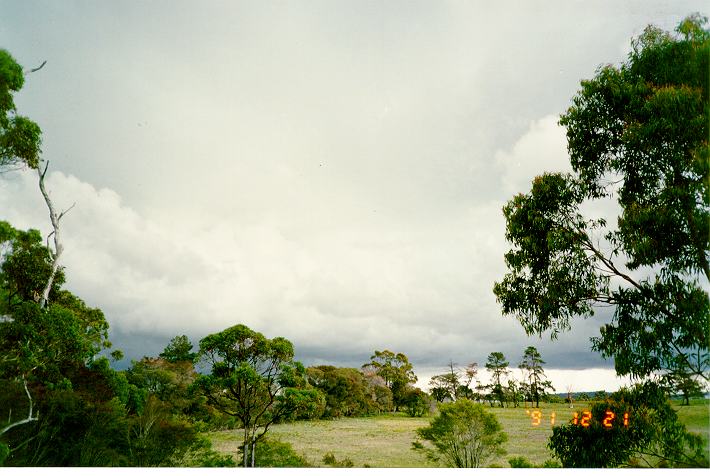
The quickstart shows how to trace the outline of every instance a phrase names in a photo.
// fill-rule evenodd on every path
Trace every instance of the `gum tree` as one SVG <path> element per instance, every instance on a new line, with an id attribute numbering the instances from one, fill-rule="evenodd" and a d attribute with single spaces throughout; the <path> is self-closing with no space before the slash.
<path id="1" fill-rule="evenodd" d="M 514 196 L 503 209 L 506 220 L 506 238 L 513 247 L 504 257 L 509 273 L 493 287 L 504 314 L 516 317 L 529 334 L 556 333 L 569 329 L 573 316 L 591 317 L 600 305 L 613 309 L 612 321 L 601 328 L 600 336 L 592 338 L 592 347 L 606 357 L 613 357 L 617 374 L 640 378 L 661 374 L 688 376 L 708 384 L 710 363 L 709 353 L 710 303 L 708 298 L 710 213 L 709 136 L 710 115 L 709 84 L 710 33 L 705 28 L 707 19 L 694 14 L 681 22 L 674 35 L 650 26 L 634 41 L 627 61 L 619 66 L 602 66 L 593 79 L 582 81 L 581 88 L 559 123 L 567 129 L 568 152 L 574 173 L 547 173 L 534 179 L 530 193 Z M 582 204 L 615 199 L 621 211 L 614 223 L 583 213 Z"/>
<path id="2" fill-rule="evenodd" d="M 547 380 L 542 366 L 545 362 L 543 361 L 539 352 L 534 346 L 528 346 L 525 351 L 521 362 L 519 366 L 527 375 L 526 388 L 533 403 L 533 400 L 538 408 L 540 397 L 545 395 L 547 389 L 555 391 L 551 381 Z"/>
<path id="3" fill-rule="evenodd" d="M 389 350 L 377 351 L 370 357 L 370 361 L 362 366 L 363 371 L 371 370 L 384 379 L 386 386 L 391 390 L 395 409 L 398 410 L 399 405 L 403 405 L 408 385 L 417 381 L 412 365 L 405 354 L 401 353 L 395 353 Z"/>
<path id="4" fill-rule="evenodd" d="M 266 433 L 272 423 L 312 404 L 317 400 L 317 391 L 304 389 L 305 379 L 302 375 L 306 372 L 301 364 L 294 361 L 294 350 L 291 342 L 281 336 L 271 339 L 240 324 L 207 336 L 200 341 L 200 356 L 211 368 L 210 374 L 198 377 L 194 384 L 206 397 L 210 403 L 223 412 L 237 418 L 242 425 L 244 466 L 254 466 L 256 444 Z"/>
<path id="5" fill-rule="evenodd" d="M 508 368 L 509 363 L 505 358 L 504 354 L 500 352 L 493 352 L 489 354 L 485 367 L 491 374 L 491 382 L 488 386 L 492 398 L 491 405 L 494 400 L 498 400 L 502 408 L 506 400 L 506 393 L 503 387 L 502 379 L 506 377 L 509 373 Z"/>

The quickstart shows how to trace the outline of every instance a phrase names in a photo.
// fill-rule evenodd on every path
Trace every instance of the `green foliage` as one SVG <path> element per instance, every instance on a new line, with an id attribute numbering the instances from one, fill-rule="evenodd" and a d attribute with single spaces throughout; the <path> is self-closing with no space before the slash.
<path id="1" fill-rule="evenodd" d="M 32 168 L 37 168 L 39 164 L 41 137 L 41 130 L 37 124 L 25 117 L 17 115 L 13 95 L 21 89 L 24 83 L 24 77 L 22 68 L 6 50 L 0 48 L 0 166 L 26 165 Z"/>
<path id="2" fill-rule="evenodd" d="M 1 442 L 0 443 L 0 466 L 4 466 L 4 463 L 10 453 L 10 451 L 9 447 L 5 444 Z"/>
<path id="3" fill-rule="evenodd" d="M 429 396 L 425 392 L 418 388 L 410 387 L 406 393 L 403 400 L 403 404 L 406 405 L 406 411 L 409 416 L 414 417 L 421 417 L 429 413 L 429 409 L 431 401 Z"/>
<path id="4" fill-rule="evenodd" d="M 198 354 L 194 352 L 191 352 L 193 345 L 189 340 L 186 335 L 181 335 L 173 338 L 163 351 L 158 355 L 167 361 L 173 363 L 186 361 L 194 363 L 196 361 Z"/>
<path id="5" fill-rule="evenodd" d="M 304 368 L 293 360 L 294 352 L 292 344 L 284 338 L 267 339 L 263 335 L 241 324 L 207 336 L 200 341 L 200 354 L 211 367 L 210 375 L 200 375 L 192 385 L 205 395 L 209 403 L 229 415 L 236 417 L 244 430 L 244 467 L 249 465 L 249 456 L 256 444 L 267 432 L 269 425 L 309 405 L 305 393 L 298 393 L 299 389 L 289 385 L 303 380 L 299 375 Z"/>
<path id="6" fill-rule="evenodd" d="M 284 390 L 283 394 L 278 397 L 279 404 L 292 410 L 283 413 L 277 422 L 301 420 L 309 420 L 321 418 L 325 412 L 326 404 L 326 397 L 322 392 L 314 388 L 299 388 L 289 387 Z"/>
<path id="7" fill-rule="evenodd" d="M 605 402 L 595 403 L 591 409 L 591 420 L 588 427 L 572 424 L 555 427 L 548 446 L 565 467 L 616 467 L 628 464 L 632 457 L 637 456 L 644 459 L 648 464 L 665 467 L 708 467 L 708 461 L 704 455 L 702 438 L 687 432 L 684 425 L 680 423 L 662 388 L 650 382 L 629 389 L 622 389 L 615 393 Z M 606 411 L 611 411 L 615 416 L 611 427 L 604 427 L 603 420 L 610 415 Z M 624 414 L 628 414 L 628 427 L 622 423 Z"/>
<path id="8" fill-rule="evenodd" d="M 61 270 L 56 276 L 50 295 L 49 307 L 41 308 L 37 301 L 51 272 L 50 254 L 36 230 L 23 231 L 15 229 L 6 222 L 0 222 L 0 248 L 2 265 L 0 269 L 0 313 L 10 317 L 0 321 L 0 340 L 3 344 L 0 354 L 0 378 L 19 378 L 32 379 L 53 385 L 63 382 L 76 369 L 84 366 L 102 349 L 110 346 L 108 339 L 108 325 L 101 310 L 88 307 L 83 301 L 68 291 L 59 289 L 65 278 Z"/>
<path id="9" fill-rule="evenodd" d="M 311 466 L 305 459 L 294 451 L 292 446 L 288 443 L 277 440 L 272 440 L 268 438 L 263 438 L 257 443 L 255 453 L 255 467 L 301 468 Z"/>
<path id="10" fill-rule="evenodd" d="M 75 368 L 84 366 L 99 351 L 99 346 L 105 343 L 103 339 L 106 324 L 102 314 L 99 321 L 87 321 L 83 315 L 59 304 L 52 305 L 43 310 L 34 302 L 25 302 L 15 306 L 11 313 L 12 319 L 0 321 L 0 339 L 3 343 L 3 357 L 0 361 L 0 377 L 16 377 L 34 375 L 34 378 L 50 383 L 60 382 L 70 374 Z"/>
<path id="11" fill-rule="evenodd" d="M 50 252 L 43 242 L 39 231 L 31 229 L 27 231 L 17 230 L 6 222 L 0 222 L 3 230 L 0 234 L 0 245 L 5 245 L 6 251 L 0 255 L 2 262 L 0 269 L 0 283 L 6 294 L 6 305 L 11 308 L 23 302 L 32 301 L 37 301 L 43 290 L 51 273 L 52 259 Z M 54 301 L 57 296 L 58 291 L 65 279 L 63 272 L 60 268 L 56 274 L 50 294 L 50 301 Z"/>
<path id="12" fill-rule="evenodd" d="M 564 401 L 562 397 L 558 395 L 554 394 L 548 394 L 543 397 L 542 400 L 547 403 L 557 404 L 559 403 L 563 403 Z"/>
<path id="13" fill-rule="evenodd" d="M 339 468 L 352 468 L 355 464 L 347 457 L 340 461 L 338 461 L 332 452 L 327 452 L 324 456 L 322 460 L 324 464 L 332 467 Z"/>
<path id="14" fill-rule="evenodd" d="M 435 375 L 430 379 L 429 386 L 432 397 L 437 401 L 442 402 L 447 398 L 454 400 L 461 398 L 474 398 L 474 392 L 469 387 L 478 372 L 477 363 L 470 363 L 464 369 L 456 368 L 454 362 L 450 360 L 448 372 L 443 374 Z"/>
<path id="15" fill-rule="evenodd" d="M 508 369 L 509 362 L 505 360 L 504 354 L 500 352 L 493 352 L 489 354 L 485 367 L 492 375 L 491 377 L 492 381 L 488 386 L 492 400 L 496 400 L 499 401 L 501 408 L 507 399 L 505 389 L 503 388 L 502 379 L 509 373 Z"/>
<path id="16" fill-rule="evenodd" d="M 593 400 L 602 401 L 606 399 L 607 397 L 607 392 L 604 390 L 600 390 L 596 392 L 595 392 L 591 399 Z"/>
<path id="17" fill-rule="evenodd" d="M 538 350 L 533 346 L 528 346 L 525 351 L 521 362 L 518 367 L 527 373 L 527 380 L 525 388 L 527 394 L 526 397 L 528 401 L 535 402 L 537 408 L 539 406 L 539 402 L 546 394 L 548 389 L 554 392 L 555 388 L 552 385 L 551 381 L 547 380 L 542 367 L 544 363 Z"/>
<path id="18" fill-rule="evenodd" d="M 417 434 L 419 438 L 432 444 L 433 448 L 424 445 L 419 441 L 414 442 L 413 449 L 425 452 L 429 458 L 442 461 L 448 467 L 478 468 L 484 465 L 488 458 L 496 454 L 504 454 L 503 443 L 507 440 L 507 436 L 493 414 L 485 410 L 483 405 L 474 403 L 467 399 L 463 399 L 453 403 L 443 404 L 439 406 L 440 413 L 433 419 L 428 427 L 418 429 Z"/>
<path id="19" fill-rule="evenodd" d="M 129 445 L 127 416 L 122 406 L 117 400 L 99 401 L 91 401 L 89 396 L 70 389 L 48 390 L 45 397 L 38 402 L 38 410 L 42 418 L 35 424 L 16 427 L 8 437 L 13 450 L 5 464 L 12 466 L 119 466 L 128 464 Z"/>
<path id="20" fill-rule="evenodd" d="M 351 368 L 340 368 L 332 366 L 319 366 L 315 367 L 309 367 L 306 371 L 309 384 L 321 392 L 325 399 L 322 417 L 327 418 L 349 417 L 371 415 L 389 408 L 383 407 L 378 401 L 378 391 L 391 394 L 389 388 L 371 384 L 359 370 Z M 379 401 L 387 401 L 386 396 L 379 395 Z"/>
<path id="21" fill-rule="evenodd" d="M 379 376 L 384 379 L 385 385 L 391 390 L 393 403 L 396 409 L 403 404 L 402 400 L 409 384 L 417 382 L 417 379 L 412 366 L 405 354 L 401 353 L 395 353 L 389 350 L 377 351 L 370 357 L 370 361 L 361 367 L 365 370 L 372 370 Z"/>
<path id="22" fill-rule="evenodd" d="M 703 385 L 699 382 L 697 377 L 681 372 L 671 372 L 663 376 L 663 384 L 673 393 L 682 395 L 682 405 L 689 405 L 691 397 L 702 397 L 705 392 Z"/>
<path id="23" fill-rule="evenodd" d="M 190 388 L 198 375 L 190 361 L 184 361 L 170 362 L 161 358 L 145 357 L 139 361 L 135 362 L 125 373 L 127 381 L 135 387 L 155 396 L 171 406 L 171 413 L 187 414 L 188 415 L 197 410 L 195 406 L 200 404 L 195 400 L 199 399 Z"/>
<path id="24" fill-rule="evenodd" d="M 710 302 L 703 279 L 710 279 L 709 253 L 710 219 L 710 150 L 708 142 L 710 120 L 709 79 L 710 38 L 705 18 L 695 15 L 682 21 L 675 36 L 650 26 L 632 44 L 632 51 L 624 65 L 601 67 L 593 79 L 584 81 L 571 106 L 559 121 L 567 129 L 567 145 L 574 174 L 545 174 L 534 179 L 530 193 L 517 195 L 504 207 L 506 238 L 514 247 L 504 256 L 509 272 L 493 289 L 505 314 L 515 316 L 529 334 L 551 330 L 554 338 L 559 331 L 567 330 L 572 316 L 593 316 L 595 305 L 613 305 L 613 321 L 601 328 L 601 336 L 593 339 L 593 348 L 606 357 L 614 357 L 617 374 L 643 378 L 657 372 L 682 372 L 708 380 L 709 356 Z M 614 229 L 603 219 L 586 218 L 581 212 L 583 202 L 615 198 L 622 209 Z"/>
<path id="25" fill-rule="evenodd" d="M 535 467 L 534 464 L 521 455 L 517 457 L 509 458 L 508 462 L 511 468 L 531 468 Z"/>

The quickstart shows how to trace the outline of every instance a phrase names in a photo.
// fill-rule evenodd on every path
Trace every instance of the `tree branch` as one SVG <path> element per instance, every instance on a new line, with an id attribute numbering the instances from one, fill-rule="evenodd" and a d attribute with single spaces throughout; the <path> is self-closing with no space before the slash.
<path id="1" fill-rule="evenodd" d="M 46 65 L 47 62 L 48 61 L 44 60 L 41 65 L 35 68 L 27 70 L 24 70 L 23 73 L 25 75 L 30 74 L 36 72 L 40 70 Z"/>
<path id="2" fill-rule="evenodd" d="M 28 398 L 29 402 L 29 408 L 28 417 L 22 420 L 20 420 L 7 426 L 0 431 L 0 435 L 5 433 L 14 427 L 34 421 L 38 421 L 38 415 L 33 416 L 33 401 L 30 393 L 28 389 L 26 380 L 23 374 L 22 380 L 25 392 Z"/>

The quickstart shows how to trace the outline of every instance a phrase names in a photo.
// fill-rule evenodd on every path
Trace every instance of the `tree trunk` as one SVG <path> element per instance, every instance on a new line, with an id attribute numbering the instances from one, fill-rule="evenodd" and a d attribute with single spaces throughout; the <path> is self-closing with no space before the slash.
<path id="1" fill-rule="evenodd" d="M 27 382 L 25 377 L 23 374 L 22 378 L 23 386 L 29 402 L 29 406 L 28 417 L 24 419 L 8 425 L 1 430 L 0 431 L 0 435 L 5 433 L 14 427 L 34 421 L 38 420 L 37 414 L 33 415 L 33 401 L 30 393 L 27 387 Z M 8 417 L 8 424 L 10 420 L 10 417 Z"/>
<path id="2" fill-rule="evenodd" d="M 244 432 L 243 449 L 244 456 L 243 459 L 244 468 L 247 468 L 249 459 L 248 460 L 249 446 L 249 434 L 248 429 L 245 424 Z"/>
<path id="3" fill-rule="evenodd" d="M 57 272 L 59 268 L 60 257 L 63 251 L 63 246 L 60 240 L 60 232 L 59 221 L 71 208 L 71 207 L 63 212 L 57 214 L 49 195 L 45 188 L 44 179 L 47 171 L 48 163 L 45 166 L 44 171 L 40 170 L 40 165 L 37 168 L 39 179 L 39 187 L 48 208 L 53 230 L 53 234 L 54 248 L 54 252 L 50 251 L 52 260 L 51 272 L 44 289 L 40 298 L 39 304 L 41 308 L 46 307 L 50 291 Z"/>

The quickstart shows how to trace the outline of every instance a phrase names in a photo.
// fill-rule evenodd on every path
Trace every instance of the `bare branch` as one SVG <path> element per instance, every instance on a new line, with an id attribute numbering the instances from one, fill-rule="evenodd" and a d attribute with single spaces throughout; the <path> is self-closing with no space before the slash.
<path id="1" fill-rule="evenodd" d="M 28 417 L 22 420 L 13 423 L 7 426 L 0 431 L 0 435 L 5 433 L 14 427 L 34 421 L 38 421 L 38 415 L 33 415 L 33 401 L 30 393 L 27 386 L 27 382 L 23 374 L 23 378 L 22 378 L 25 391 L 29 401 L 29 408 Z"/>
<path id="2" fill-rule="evenodd" d="M 23 74 L 27 75 L 38 71 L 40 70 L 46 65 L 47 61 L 45 60 L 44 60 L 41 65 L 35 68 L 23 71 Z"/>
<path id="3" fill-rule="evenodd" d="M 74 202 L 69 208 L 60 213 L 57 219 L 58 220 L 59 220 L 73 208 L 76 204 L 76 202 Z"/>

